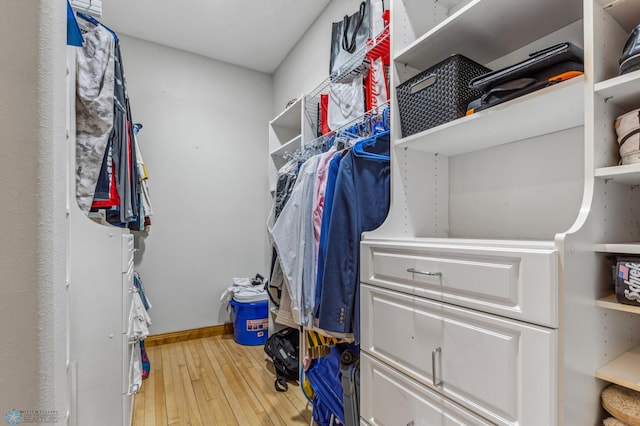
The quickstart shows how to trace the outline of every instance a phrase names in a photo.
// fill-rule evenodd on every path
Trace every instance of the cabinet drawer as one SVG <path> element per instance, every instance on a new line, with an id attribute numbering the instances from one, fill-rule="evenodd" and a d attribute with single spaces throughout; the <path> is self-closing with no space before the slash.
<path id="1" fill-rule="evenodd" d="M 122 274 L 122 333 L 127 333 L 129 328 L 129 317 L 132 301 L 134 289 L 133 282 L 133 264 L 130 269 L 127 273 Z"/>
<path id="2" fill-rule="evenodd" d="M 494 246 L 473 246 L 469 245 L 378 242 L 364 241 L 361 246 L 361 281 L 398 291 L 458 305 L 555 328 L 558 322 L 558 284 L 558 267 L 557 252 L 552 248 L 510 248 Z"/>
<path id="3" fill-rule="evenodd" d="M 132 234 L 128 233 L 122 235 L 122 272 L 125 273 L 133 266 L 134 260 L 133 252 L 134 254 L 134 239 Z"/>
<path id="4" fill-rule="evenodd" d="M 430 300 L 411 296 L 363 284 L 361 288 L 361 344 L 362 350 L 487 419 L 501 425 L 557 425 L 557 331 Z"/>
<path id="5" fill-rule="evenodd" d="M 132 362 L 136 352 L 140 350 L 136 342 L 131 340 L 127 335 L 123 335 L 122 337 L 123 349 L 122 347 L 123 353 L 122 362 L 123 366 L 122 375 L 122 395 L 133 395 L 139 391 L 138 387 L 134 385 L 131 381 L 133 378 L 133 367 Z M 138 368 L 142 368 L 141 364 Z"/>
<path id="6" fill-rule="evenodd" d="M 493 424 L 477 416 L 426 387 L 412 380 L 364 353 L 361 353 L 361 416 L 370 426 L 383 425 L 424 425 L 432 426 L 475 425 L 491 425 Z"/>

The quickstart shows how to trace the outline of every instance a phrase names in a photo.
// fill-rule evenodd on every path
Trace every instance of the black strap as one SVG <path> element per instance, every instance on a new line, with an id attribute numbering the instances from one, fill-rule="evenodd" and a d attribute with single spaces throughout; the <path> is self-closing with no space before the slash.
<path id="1" fill-rule="evenodd" d="M 629 138 L 636 134 L 640 133 L 640 128 L 637 128 L 631 132 L 627 134 L 621 139 L 620 144 L 621 145 L 625 143 Z"/>
<path id="2" fill-rule="evenodd" d="M 275 390 L 279 392 L 285 392 L 288 390 L 288 386 L 287 382 L 285 378 L 276 378 L 274 385 Z"/>
<path id="3" fill-rule="evenodd" d="M 356 26 L 353 32 L 351 37 L 351 41 L 348 40 L 348 31 L 351 24 L 351 17 L 347 15 L 344 16 L 343 21 L 343 34 L 342 45 L 343 49 L 349 53 L 354 53 L 356 49 L 356 39 L 358 31 L 361 26 L 364 19 L 365 14 L 366 2 L 362 1 L 360 5 L 359 11 L 356 18 L 357 19 Z"/>
<path id="4" fill-rule="evenodd" d="M 630 137 L 636 134 L 640 133 L 640 127 L 637 127 L 639 128 L 637 128 L 623 137 L 619 143 L 620 146 L 624 144 Z M 638 113 L 638 121 L 639 125 L 640 126 L 640 110 Z"/>

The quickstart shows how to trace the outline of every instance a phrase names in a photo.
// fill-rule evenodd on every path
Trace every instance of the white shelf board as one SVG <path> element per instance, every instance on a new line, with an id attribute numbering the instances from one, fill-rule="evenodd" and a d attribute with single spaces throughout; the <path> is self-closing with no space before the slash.
<path id="1" fill-rule="evenodd" d="M 609 382 L 638 391 L 640 391 L 640 344 L 600 368 L 595 373 L 596 377 Z"/>
<path id="2" fill-rule="evenodd" d="M 419 150 L 449 156 L 467 153 L 580 126 L 584 125 L 584 117 L 582 108 L 584 97 L 584 78 L 580 76 L 496 106 L 408 137 L 397 141 L 396 146 Z"/>
<path id="3" fill-rule="evenodd" d="M 302 108 L 302 97 L 301 97 L 288 107 L 272 120 L 268 123 L 272 126 L 277 126 L 291 128 L 300 130 L 301 126 Z"/>
<path id="4" fill-rule="evenodd" d="M 394 59 L 396 63 L 405 64 L 419 70 L 425 70 L 455 53 L 464 55 L 482 64 L 488 63 L 580 19 L 582 14 L 582 0 L 540 0 L 529 2 L 506 0 L 472 0 L 425 34 L 397 54 Z"/>
<path id="5" fill-rule="evenodd" d="M 301 135 L 297 135 L 292 139 L 271 152 L 270 155 L 277 169 L 284 164 L 284 154 L 287 152 L 293 152 L 297 149 L 301 147 Z"/>
<path id="6" fill-rule="evenodd" d="M 594 87 L 594 91 L 603 97 L 607 102 L 611 102 L 625 110 L 632 110 L 640 107 L 640 70 L 618 76 L 602 82 L 596 83 Z"/>
<path id="7" fill-rule="evenodd" d="M 626 30 L 629 34 L 633 28 L 638 24 L 639 13 L 638 12 L 638 4 L 636 0 L 597 0 L 602 5 L 604 10 Z"/>
<path id="8" fill-rule="evenodd" d="M 594 244 L 594 251 L 599 252 L 608 253 L 631 254 L 640 254 L 640 242 L 635 243 L 623 243 L 613 244 L 609 243 L 605 244 Z"/>
<path id="9" fill-rule="evenodd" d="M 599 168 L 595 169 L 595 177 L 615 181 L 613 182 L 622 183 L 630 185 L 635 185 L 640 184 L 640 163 Z"/>
<path id="10" fill-rule="evenodd" d="M 640 314 L 640 306 L 636 306 L 624 304 L 618 302 L 615 294 L 612 294 L 604 298 L 599 299 L 595 301 L 595 305 L 599 307 L 631 313 Z"/>

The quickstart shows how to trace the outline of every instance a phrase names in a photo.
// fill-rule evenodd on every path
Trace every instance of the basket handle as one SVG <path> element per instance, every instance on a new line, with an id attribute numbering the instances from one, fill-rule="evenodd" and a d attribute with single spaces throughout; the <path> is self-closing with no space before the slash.
<path id="1" fill-rule="evenodd" d="M 436 74 L 430 74 L 424 78 L 412 84 L 410 88 L 410 94 L 414 94 L 418 92 L 426 89 L 435 84 L 437 80 Z"/>

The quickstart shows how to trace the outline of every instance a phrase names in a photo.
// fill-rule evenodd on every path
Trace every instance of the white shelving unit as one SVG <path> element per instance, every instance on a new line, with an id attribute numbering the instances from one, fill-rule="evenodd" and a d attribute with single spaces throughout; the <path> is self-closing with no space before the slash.
<path id="1" fill-rule="evenodd" d="M 640 2 L 636 0 L 598 0 L 594 5 L 594 26 L 593 30 L 594 46 L 593 133 L 595 152 L 595 199 L 603 204 L 601 243 L 594 245 L 594 252 L 599 253 L 605 268 L 608 263 L 603 257 L 613 254 L 633 256 L 640 256 L 640 236 L 637 230 L 630 228 L 637 220 L 635 211 L 639 208 L 638 191 L 640 183 L 640 164 L 619 165 L 617 153 L 618 149 L 617 137 L 613 123 L 617 117 L 640 106 L 640 71 L 618 76 L 618 59 L 629 33 L 640 21 Z M 608 352 L 594 373 L 596 378 L 640 391 L 640 335 L 637 331 L 640 317 L 640 307 L 618 303 L 615 294 L 602 298 L 598 298 L 595 302 L 603 318 L 607 318 L 605 338 L 614 341 L 601 349 Z M 602 284 L 605 293 L 613 293 L 613 283 Z M 613 327 L 617 330 L 628 330 L 617 338 L 609 331 Z"/>
<path id="2" fill-rule="evenodd" d="M 397 105 L 392 96 L 392 207 L 384 226 L 365 235 L 361 248 L 363 284 L 367 289 L 362 312 L 363 389 L 361 417 L 365 424 L 407 424 L 418 419 L 434 418 L 429 424 L 445 424 L 441 413 L 461 410 L 498 425 L 553 425 L 574 426 L 601 423 L 600 391 L 611 382 L 640 390 L 640 308 L 616 303 L 610 280 L 609 254 L 640 255 L 640 164 L 620 166 L 614 125 L 615 117 L 640 106 L 640 72 L 618 76 L 618 60 L 629 32 L 640 20 L 640 0 L 526 0 L 515 2 L 508 0 L 404 0 L 392 2 L 392 88 L 454 54 L 461 54 L 489 68 L 498 69 L 526 58 L 531 53 L 566 40 L 584 49 L 584 75 L 403 139 Z M 506 344 L 489 344 L 492 320 L 506 320 L 514 330 L 523 325 L 539 330 L 538 344 L 550 350 L 529 361 Z M 475 362 L 490 354 L 462 376 L 448 369 L 462 358 Z M 539 375 L 538 391 L 521 393 L 532 382 L 520 382 L 532 367 Z M 504 381 L 492 370 L 495 359 L 505 369 L 517 366 Z M 387 394 L 403 394 L 402 409 L 384 403 Z M 389 368 L 402 378 L 384 381 L 384 396 L 376 389 Z M 527 337 L 515 332 L 504 340 L 527 346 Z M 423 403 L 446 398 L 448 403 Z M 535 279 L 527 274 L 546 271 Z"/>
<path id="3" fill-rule="evenodd" d="M 269 151 L 270 155 L 269 168 L 269 187 L 273 195 L 276 188 L 277 170 L 286 163 L 285 154 L 294 152 L 298 149 L 302 147 L 302 136 L 303 130 L 302 113 L 304 106 L 304 96 L 300 96 L 299 98 L 269 122 Z"/>

